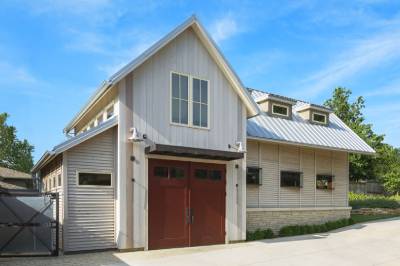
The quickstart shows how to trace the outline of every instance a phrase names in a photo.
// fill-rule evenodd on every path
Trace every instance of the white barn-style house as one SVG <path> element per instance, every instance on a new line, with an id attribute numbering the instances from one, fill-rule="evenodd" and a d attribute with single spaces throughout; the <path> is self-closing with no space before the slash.
<path id="1" fill-rule="evenodd" d="M 59 192 L 60 197 L 61 247 L 66 252 L 117 248 L 121 250 L 142 250 L 229 243 L 246 240 L 246 231 L 270 228 L 276 231 L 285 224 L 312 224 L 349 217 L 350 209 L 347 198 L 349 180 L 348 153 L 375 154 L 373 150 L 326 107 L 320 106 L 273 94 L 246 88 L 197 18 L 193 16 L 187 20 L 107 80 L 102 85 L 64 129 L 69 138 L 44 154 L 32 170 L 40 178 L 43 191 Z"/>

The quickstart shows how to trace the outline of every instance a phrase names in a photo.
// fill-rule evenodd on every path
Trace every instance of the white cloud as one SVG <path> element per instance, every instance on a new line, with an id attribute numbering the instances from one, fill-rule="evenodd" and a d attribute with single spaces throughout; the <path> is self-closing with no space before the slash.
<path id="1" fill-rule="evenodd" d="M 397 59 L 400 57 L 400 30 L 393 31 L 382 33 L 360 41 L 356 41 L 354 46 L 347 50 L 337 55 L 335 60 L 328 64 L 321 70 L 317 71 L 301 82 L 301 87 L 304 88 L 301 93 L 312 97 L 323 91 L 342 84 L 346 79 L 353 77 L 366 71 Z"/>
<path id="2" fill-rule="evenodd" d="M 368 91 L 365 93 L 364 94 L 365 97 L 369 97 L 388 96 L 393 96 L 400 95 L 400 79 L 396 79 L 388 84 L 381 87 L 379 87 L 373 90 Z"/>
<path id="3" fill-rule="evenodd" d="M 13 65 L 8 62 L 2 61 L 0 61 L 0 84 L 5 85 L 18 83 L 22 85 L 31 85 L 39 83 L 32 73 L 29 72 L 25 67 Z"/>
<path id="4" fill-rule="evenodd" d="M 216 20 L 211 26 L 211 35 L 215 42 L 219 43 L 237 34 L 241 31 L 236 20 L 234 19 L 232 15 L 231 16 L 230 14 Z"/>

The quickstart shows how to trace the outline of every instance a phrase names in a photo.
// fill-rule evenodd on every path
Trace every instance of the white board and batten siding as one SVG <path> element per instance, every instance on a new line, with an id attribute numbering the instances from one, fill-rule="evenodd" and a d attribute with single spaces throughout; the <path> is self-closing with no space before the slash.
<path id="1" fill-rule="evenodd" d="M 227 147 L 241 141 L 245 149 L 246 141 L 246 108 L 235 90 L 227 79 L 194 31 L 189 27 L 140 66 L 119 82 L 120 90 L 132 89 L 132 117 L 132 121 L 126 121 L 125 124 L 134 126 L 140 133 L 146 134 L 149 141 L 158 144 L 226 151 L 236 151 Z M 171 124 L 171 72 L 181 73 L 193 77 L 207 80 L 209 88 L 209 128 L 196 128 L 184 125 Z M 135 181 L 133 206 L 134 204 L 133 223 L 134 228 L 133 237 L 134 248 L 146 248 L 146 240 L 147 224 L 146 220 L 147 196 L 144 189 L 147 185 L 146 155 L 141 144 L 135 144 L 133 151 L 135 158 L 133 173 Z M 246 211 L 245 204 L 245 183 L 233 176 L 228 176 L 228 184 L 234 184 L 239 183 L 238 194 L 231 195 L 235 190 L 229 189 L 226 203 L 237 211 L 227 213 L 230 223 L 227 234 L 231 240 L 244 239 Z M 241 167 L 235 171 L 245 170 L 246 160 L 240 160 L 236 163 Z"/>
<path id="2" fill-rule="evenodd" d="M 67 191 L 68 203 L 66 212 L 66 224 L 64 246 L 64 250 L 68 252 L 88 250 L 116 248 L 115 241 L 115 197 L 116 179 L 115 168 L 116 146 L 116 128 L 112 128 L 72 148 L 66 152 L 67 160 L 67 172 L 68 186 Z M 100 186 L 78 186 L 77 181 L 78 172 L 112 173 L 112 187 Z"/>
<path id="3" fill-rule="evenodd" d="M 330 151 L 278 144 L 251 141 L 247 142 L 247 167 L 257 167 L 261 168 L 262 182 L 262 186 L 251 185 L 247 185 L 247 208 L 286 208 L 319 207 L 347 207 L 348 175 L 348 158 L 346 152 Z M 303 173 L 303 187 L 299 189 L 297 188 L 286 188 L 280 186 L 280 171 L 299 171 Z M 316 189 L 316 174 L 330 174 L 334 175 L 334 190 L 324 190 Z"/>
<path id="4" fill-rule="evenodd" d="M 140 132 L 145 133 L 150 140 L 158 144 L 162 144 L 218 150 L 229 151 L 228 144 L 232 145 L 241 140 L 245 146 L 245 132 L 241 132 L 243 121 L 246 121 L 246 112 L 243 103 L 229 82 L 193 30 L 190 27 L 130 74 L 132 78 L 133 96 L 133 124 Z M 209 81 L 209 129 L 201 129 L 171 124 L 171 90 L 170 86 L 171 72 L 176 72 L 207 80 Z"/>

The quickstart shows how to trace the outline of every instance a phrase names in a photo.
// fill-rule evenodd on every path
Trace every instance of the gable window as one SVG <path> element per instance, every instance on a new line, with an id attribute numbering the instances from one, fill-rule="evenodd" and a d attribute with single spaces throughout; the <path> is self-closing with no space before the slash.
<path id="1" fill-rule="evenodd" d="M 98 116 L 97 119 L 97 125 L 100 125 L 103 121 L 103 114 L 102 114 Z"/>
<path id="2" fill-rule="evenodd" d="M 189 80 L 188 76 L 175 73 L 172 73 L 171 80 L 172 97 L 171 106 L 171 122 L 179 124 L 188 125 L 189 97 Z"/>
<path id="3" fill-rule="evenodd" d="M 302 187 L 302 174 L 301 172 L 285 171 L 281 171 L 281 187 L 293 187 L 298 188 Z"/>
<path id="4" fill-rule="evenodd" d="M 78 184 L 81 186 L 111 186 L 111 174 L 107 173 L 94 173 L 82 172 L 78 174 Z"/>
<path id="5" fill-rule="evenodd" d="M 275 104 L 272 104 L 272 114 L 288 117 L 286 116 L 289 116 L 289 110 L 287 106 Z"/>
<path id="6" fill-rule="evenodd" d="M 114 114 L 114 105 L 110 106 L 106 111 L 106 117 L 107 119 L 111 118 Z"/>
<path id="7" fill-rule="evenodd" d="M 312 118 L 313 122 L 321 123 L 322 124 L 326 124 L 327 118 L 325 114 L 315 113 L 313 113 Z"/>
<path id="8" fill-rule="evenodd" d="M 206 129 L 208 126 L 208 80 L 203 80 L 196 78 L 192 78 L 192 97 L 193 111 L 193 115 L 192 119 L 193 126 L 205 127 Z"/>
<path id="9" fill-rule="evenodd" d="M 316 189 L 321 189 L 332 190 L 333 188 L 333 184 L 334 176 L 332 175 L 328 175 L 318 174 L 316 177 Z"/>

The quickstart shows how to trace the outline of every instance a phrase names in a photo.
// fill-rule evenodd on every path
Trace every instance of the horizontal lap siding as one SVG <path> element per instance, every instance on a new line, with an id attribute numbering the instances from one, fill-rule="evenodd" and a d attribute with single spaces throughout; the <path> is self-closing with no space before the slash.
<path id="1" fill-rule="evenodd" d="M 247 207 L 253 207 L 272 208 L 279 207 L 283 208 L 288 207 L 343 207 L 347 206 L 348 169 L 347 153 L 343 152 L 318 150 L 314 149 L 285 145 L 248 141 L 247 145 L 247 166 L 262 167 L 262 186 L 247 185 Z M 303 174 L 303 186 L 301 189 L 280 187 L 280 171 L 301 171 Z M 315 185 L 316 174 L 333 174 L 335 177 L 334 186 L 335 190 L 316 190 Z"/>
<path id="2" fill-rule="evenodd" d="M 75 251 L 101 249 L 115 248 L 115 174 L 114 167 L 116 154 L 115 145 L 115 129 L 111 129 L 75 147 L 68 151 L 68 191 L 68 211 L 66 251 Z M 91 187 L 77 186 L 77 171 L 109 172 L 112 173 L 112 187 Z"/>

